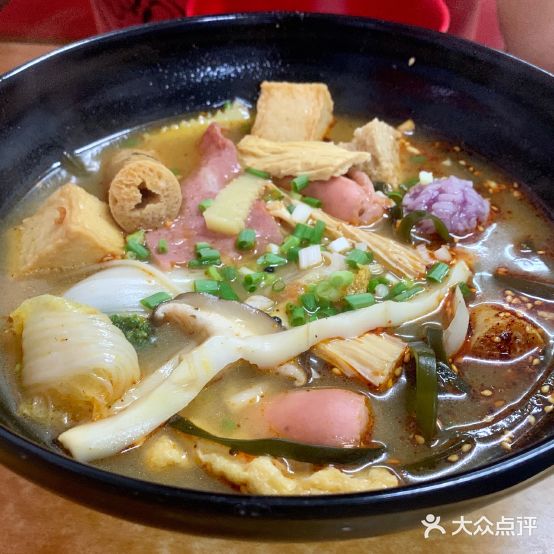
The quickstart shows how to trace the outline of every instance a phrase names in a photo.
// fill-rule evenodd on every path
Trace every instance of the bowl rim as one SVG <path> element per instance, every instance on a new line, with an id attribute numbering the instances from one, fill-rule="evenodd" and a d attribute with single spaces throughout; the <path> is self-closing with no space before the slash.
<path id="1" fill-rule="evenodd" d="M 245 495 L 234 493 L 217 493 L 160 484 L 114 473 L 79 462 L 65 455 L 60 454 L 10 430 L 0 423 L 0 452 L 5 449 L 15 452 L 17 457 L 29 457 L 73 476 L 119 489 L 129 495 L 139 495 L 154 500 L 171 501 L 184 507 L 192 501 L 199 507 L 209 510 L 217 506 L 227 514 L 238 516 L 237 505 L 271 508 L 268 514 L 257 514 L 257 518 L 283 519 L 294 513 L 295 519 L 329 519 L 347 516 L 367 516 L 369 507 L 385 514 L 449 504 L 494 494 L 514 486 L 548 469 L 554 462 L 554 437 L 544 439 L 538 443 L 481 466 L 448 476 L 394 488 L 375 491 L 331 495 L 299 496 Z M 105 46 L 111 41 L 180 28 L 236 24 L 252 26 L 262 26 L 301 18 L 305 22 L 315 21 L 345 29 L 357 28 L 367 32 L 401 33 L 420 42 L 449 48 L 460 54 L 475 55 L 498 66 L 518 65 L 518 70 L 544 86 L 554 88 L 553 74 L 504 52 L 500 52 L 470 41 L 435 31 L 396 23 L 359 17 L 297 12 L 255 12 L 249 13 L 191 17 L 131 27 L 87 38 L 62 47 L 13 69 L 0 77 L 0 85 L 39 65 L 92 47 Z M 48 484 L 26 472 L 27 477 L 48 488 Z M 307 507 L 320 510 L 317 514 L 301 510 Z M 19 471 L 15 463 L 6 462 L 7 467 Z M 346 514 L 345 505 L 351 510 Z"/>

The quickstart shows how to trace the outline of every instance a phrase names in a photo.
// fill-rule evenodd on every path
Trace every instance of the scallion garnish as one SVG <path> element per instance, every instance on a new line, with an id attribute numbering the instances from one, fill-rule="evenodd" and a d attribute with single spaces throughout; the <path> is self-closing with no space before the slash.
<path id="1" fill-rule="evenodd" d="M 302 325 L 306 323 L 306 313 L 303 307 L 296 306 L 293 304 L 287 304 L 287 313 L 290 325 L 294 327 Z"/>
<path id="2" fill-rule="evenodd" d="M 395 302 L 403 302 L 424 291 L 426 289 L 420 285 L 416 285 L 409 289 L 404 291 L 397 295 L 392 298 Z"/>
<path id="3" fill-rule="evenodd" d="M 371 253 L 365 252 L 356 248 L 355 248 L 346 254 L 345 260 L 348 265 L 349 266 L 355 269 L 359 268 L 360 266 L 367 265 L 372 261 L 373 257 Z"/>
<path id="4" fill-rule="evenodd" d="M 320 244 L 323 238 L 326 226 L 323 221 L 317 220 L 312 230 L 312 232 L 310 240 L 311 244 Z"/>
<path id="5" fill-rule="evenodd" d="M 236 269 L 233 267 L 229 266 L 225 266 L 219 269 L 219 271 L 224 280 L 230 282 L 234 281 L 237 277 L 238 273 Z"/>
<path id="6" fill-rule="evenodd" d="M 319 208 L 322 206 L 322 202 L 318 199 L 313 197 L 307 196 L 303 196 L 301 201 L 312 207 Z"/>
<path id="7" fill-rule="evenodd" d="M 239 299 L 238 295 L 235 292 L 230 284 L 230 283 L 224 281 L 219 283 L 218 295 L 221 299 L 225 300 L 238 301 Z"/>
<path id="8" fill-rule="evenodd" d="M 318 303 L 316 295 L 313 293 L 308 292 L 300 295 L 299 299 L 302 305 L 308 312 L 313 313 L 319 308 Z"/>
<path id="9" fill-rule="evenodd" d="M 145 307 L 152 310 L 162 303 L 172 298 L 172 296 L 166 292 L 157 292 L 152 295 L 142 299 L 140 303 Z"/>
<path id="10" fill-rule="evenodd" d="M 286 282 L 282 279 L 278 279 L 273 283 L 272 288 L 273 292 L 279 292 L 283 291 L 286 287 Z"/>
<path id="11" fill-rule="evenodd" d="M 457 284 L 463 296 L 466 300 L 471 297 L 472 293 L 472 292 L 469 286 L 465 282 L 461 282 Z"/>
<path id="12" fill-rule="evenodd" d="M 255 247 L 256 241 L 256 233 L 254 229 L 247 228 L 240 231 L 237 237 L 236 241 L 236 245 L 239 250 L 251 250 Z"/>
<path id="13" fill-rule="evenodd" d="M 354 275 L 352 272 L 345 270 L 341 270 L 339 271 L 333 272 L 329 278 L 329 281 L 333 287 L 338 288 L 345 288 L 352 283 L 354 279 Z"/>
<path id="14" fill-rule="evenodd" d="M 444 222 L 436 216 L 424 210 L 417 210 L 408 214 L 401 219 L 398 229 L 398 234 L 403 241 L 407 242 L 411 242 L 411 233 L 414 226 L 421 221 L 428 219 L 433 222 L 436 232 L 444 241 L 448 242 L 451 240 L 451 236 Z"/>
<path id="15" fill-rule="evenodd" d="M 367 287 L 367 292 L 374 293 L 377 286 L 381 284 L 384 285 L 389 285 L 389 283 L 385 277 L 381 276 L 379 277 L 375 277 L 369 280 Z"/>
<path id="16" fill-rule="evenodd" d="M 200 279 L 194 281 L 194 292 L 205 293 L 214 295 L 218 295 L 220 286 L 220 284 L 218 281 L 210 279 Z"/>
<path id="17" fill-rule="evenodd" d="M 221 263 L 220 251 L 212 248 L 204 248 L 199 250 L 197 254 L 198 259 L 202 265 L 217 265 Z"/>
<path id="18" fill-rule="evenodd" d="M 283 257 L 276 254 L 271 253 L 267 253 L 260 256 L 257 260 L 257 264 L 264 268 L 271 267 L 276 267 L 286 265 L 288 261 L 287 259 Z"/>
<path id="19" fill-rule="evenodd" d="M 449 267 L 447 263 L 441 262 L 437 262 L 428 270 L 426 276 L 427 280 L 437 283 L 441 283 L 449 272 Z"/>
<path id="20" fill-rule="evenodd" d="M 361 293 L 357 294 L 347 295 L 344 298 L 345 303 L 352 309 L 356 310 L 370 306 L 375 304 L 375 297 L 370 293 Z"/>
<path id="21" fill-rule="evenodd" d="M 292 180 L 291 183 L 292 190 L 297 193 L 300 193 L 303 189 L 307 187 L 309 183 L 309 177 L 306 175 L 299 175 Z"/>
<path id="22" fill-rule="evenodd" d="M 301 241 L 306 241 L 310 242 L 312 238 L 313 234 L 313 227 L 303 223 L 297 223 L 293 231 L 293 236 L 297 237 Z"/>
<path id="23" fill-rule="evenodd" d="M 158 253 L 161 254 L 166 254 L 168 251 L 168 245 L 167 240 L 162 238 L 158 241 L 157 248 L 156 248 Z"/>
<path id="24" fill-rule="evenodd" d="M 256 169 L 251 167 L 246 167 L 245 172 L 257 177 L 264 179 L 270 179 L 270 173 L 269 173 L 265 171 Z"/>
<path id="25" fill-rule="evenodd" d="M 217 268 L 212 265 L 207 268 L 205 272 L 207 277 L 208 277 L 213 280 L 218 281 L 223 281 L 223 278 L 221 274 L 218 270 Z"/>
<path id="26" fill-rule="evenodd" d="M 206 209 L 210 207 L 213 204 L 214 200 L 212 199 L 205 199 L 198 203 L 198 208 L 200 212 L 200 213 L 204 213 Z"/>
<path id="27" fill-rule="evenodd" d="M 260 284 L 262 284 L 267 277 L 267 274 L 263 272 L 254 272 L 248 274 L 244 276 L 243 283 L 243 287 L 249 292 L 253 292 L 257 289 Z"/>
<path id="28" fill-rule="evenodd" d="M 199 242 L 195 244 L 195 253 L 197 254 L 202 250 L 207 248 L 211 248 L 211 246 L 209 243 L 205 242 Z"/>
<path id="29" fill-rule="evenodd" d="M 138 230 L 133 233 L 129 234 L 126 238 L 126 244 L 125 249 L 128 253 L 132 253 L 135 258 L 142 261 L 148 260 L 150 256 L 150 252 L 145 245 L 145 230 Z"/>

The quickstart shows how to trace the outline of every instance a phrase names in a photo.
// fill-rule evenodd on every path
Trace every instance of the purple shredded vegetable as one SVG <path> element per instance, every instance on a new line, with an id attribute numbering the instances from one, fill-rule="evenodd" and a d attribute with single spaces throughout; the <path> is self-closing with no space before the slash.
<path id="1" fill-rule="evenodd" d="M 403 208 L 405 214 L 418 210 L 425 210 L 440 218 L 444 222 L 450 233 L 461 236 L 474 232 L 478 225 L 483 223 L 487 220 L 490 208 L 489 202 L 474 190 L 472 182 L 452 176 L 442 179 L 438 179 L 427 185 L 420 184 L 412 187 L 403 198 Z M 435 230 L 432 222 L 426 220 L 419 223 L 417 228 L 420 233 L 431 235 Z"/>

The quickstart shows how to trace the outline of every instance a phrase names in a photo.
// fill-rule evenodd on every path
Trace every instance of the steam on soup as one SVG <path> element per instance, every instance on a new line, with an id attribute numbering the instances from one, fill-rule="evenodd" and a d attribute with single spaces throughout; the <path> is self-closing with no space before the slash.
<path id="1" fill-rule="evenodd" d="M 2 311 L 7 317 L 3 346 L 4 396 L 20 417 L 40 435 L 76 459 L 120 473 L 185 487 L 267 494 L 326 494 L 387 488 L 473 467 L 515 449 L 552 409 L 549 351 L 553 317 L 548 246 L 552 225 L 531 203 L 523 189 L 462 149 L 420 134 L 411 120 L 396 128 L 378 119 L 365 121 L 334 115 L 331 95 L 324 84 L 263 83 L 255 117 L 243 102 L 228 103 L 215 112 L 153 125 L 106 141 L 67 159 L 35 188 L 7 219 L 6 239 L 12 248 L 4 269 Z"/>

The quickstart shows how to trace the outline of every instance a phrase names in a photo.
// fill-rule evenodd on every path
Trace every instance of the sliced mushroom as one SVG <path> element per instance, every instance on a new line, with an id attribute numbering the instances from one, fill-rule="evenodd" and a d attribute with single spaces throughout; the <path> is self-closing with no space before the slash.
<path id="1" fill-rule="evenodd" d="M 162 304 L 155 310 L 153 317 L 155 321 L 169 321 L 178 325 L 188 334 L 196 335 L 199 343 L 212 336 L 228 336 L 243 337 L 268 334 L 283 330 L 278 322 L 266 313 L 242 302 L 222 300 L 212 295 L 201 293 L 185 293 L 178 296 L 173 300 Z"/>

